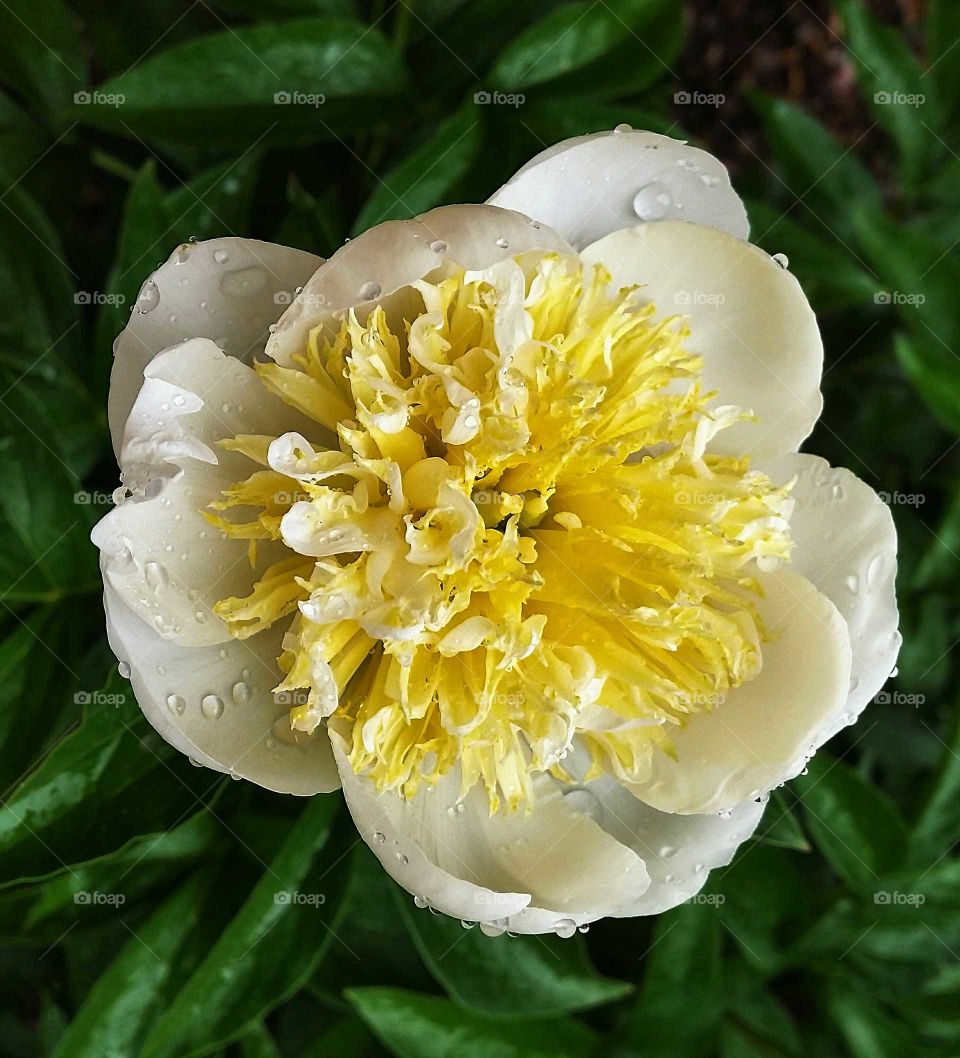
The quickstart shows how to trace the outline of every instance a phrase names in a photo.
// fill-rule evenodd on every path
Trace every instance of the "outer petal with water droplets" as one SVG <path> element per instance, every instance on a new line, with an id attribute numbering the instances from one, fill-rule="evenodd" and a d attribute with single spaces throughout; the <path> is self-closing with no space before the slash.
<path id="1" fill-rule="evenodd" d="M 745 240 L 750 228 L 742 201 L 732 188 L 726 168 L 713 155 L 671 138 L 650 132 L 627 130 L 599 133 L 572 138 L 552 146 L 530 160 L 488 200 L 491 204 L 519 211 L 548 225 L 579 250 L 614 231 L 636 225 L 638 221 L 684 220 L 714 227 Z"/>
<path id="2" fill-rule="evenodd" d="M 156 354 L 189 338 L 202 337 L 215 341 L 227 354 L 247 361 L 263 350 L 269 328 L 324 259 L 301 250 L 251 239 L 223 238 L 181 245 L 144 283 L 128 323 L 115 342 L 109 399 L 109 422 L 115 449 L 118 454 L 126 420 L 141 387 L 144 368 Z"/>
<path id="3" fill-rule="evenodd" d="M 391 794 L 379 795 L 369 781 L 353 772 L 333 734 L 333 743 L 347 804 L 360 833 L 391 876 L 406 889 L 444 913 L 466 920 L 493 923 L 512 932 L 533 933 L 565 931 L 614 913 L 643 896 L 651 881 L 641 858 L 564 800 L 559 785 L 542 775 L 537 782 L 537 798 L 530 812 L 490 815 L 485 795 L 474 786 L 458 808 L 459 775 L 451 772 L 432 790 L 407 801 Z"/>
<path id="4" fill-rule="evenodd" d="M 284 629 L 280 626 L 243 641 L 233 640 L 221 646 L 185 648 L 166 639 L 142 621 L 108 584 L 105 591 L 108 639 L 116 655 L 127 663 L 137 701 L 149 722 L 167 742 L 202 765 L 241 777 L 278 792 L 306 795 L 338 789 L 339 781 L 325 727 L 310 736 L 290 734 L 286 707 L 276 705 L 271 690 L 281 679 L 275 661 Z"/>

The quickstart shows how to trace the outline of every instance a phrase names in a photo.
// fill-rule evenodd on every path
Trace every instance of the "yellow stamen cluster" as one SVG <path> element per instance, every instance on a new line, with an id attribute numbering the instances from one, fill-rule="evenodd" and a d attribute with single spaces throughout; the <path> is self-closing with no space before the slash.
<path id="1" fill-rule="evenodd" d="M 294 614 L 279 663 L 286 676 L 276 691 L 301 697 L 290 713 L 292 728 L 310 732 L 325 719 L 346 737 L 354 770 L 409 798 L 459 764 L 463 791 L 482 781 L 492 810 L 530 801 L 532 772 L 564 774 L 562 761 L 576 742 L 590 752 L 591 772 L 609 770 L 624 781 L 642 781 L 654 752 L 671 751 L 670 731 L 692 713 L 710 708 L 759 669 L 761 636 L 753 570 L 789 557 L 787 491 L 750 469 L 746 460 L 706 452 L 714 433 L 744 416 L 734 408 L 710 406 L 699 384 L 701 362 L 684 351 L 685 322 L 659 316 L 634 290 L 613 291 L 603 268 L 585 269 L 575 257 L 519 255 L 488 270 L 413 284 L 420 310 L 402 316 L 395 300 L 375 308 L 363 323 L 351 312 L 333 333 L 318 326 L 294 366 L 258 365 L 263 385 L 318 424 L 313 436 L 237 437 L 224 443 L 261 467 L 225 493 L 208 518 L 233 537 L 284 542 L 291 556 L 269 568 L 248 597 L 224 599 L 215 611 L 242 638 Z"/>

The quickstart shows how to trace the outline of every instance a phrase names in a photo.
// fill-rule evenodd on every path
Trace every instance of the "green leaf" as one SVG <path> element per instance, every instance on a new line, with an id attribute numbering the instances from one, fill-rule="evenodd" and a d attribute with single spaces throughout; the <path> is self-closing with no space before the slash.
<path id="1" fill-rule="evenodd" d="M 939 125 L 937 101 L 932 97 L 935 87 L 933 82 L 924 79 L 919 65 L 901 35 L 879 23 L 859 0 L 837 0 L 837 6 L 843 18 L 848 49 L 857 71 L 858 83 L 878 122 L 890 135 L 898 148 L 901 171 L 906 182 L 915 182 L 934 150 L 940 151 L 937 140 L 929 128 Z"/>
<path id="2" fill-rule="evenodd" d="M 449 1000 L 393 988 L 361 988 L 347 990 L 347 998 L 374 1033 L 399 1058 L 447 1058 L 452 1055 L 462 1058 L 580 1058 L 591 1053 L 595 1045 L 593 1034 L 582 1024 L 571 1019 L 558 1018 L 542 1021 L 532 1019 L 507 1023 L 486 1018 L 458 1006 Z"/>
<path id="3" fill-rule="evenodd" d="M 23 917 L 23 930 L 34 932 L 43 927 L 45 936 L 53 929 L 64 930 L 71 922 L 64 920 L 68 914 L 75 920 L 77 894 L 93 892 L 123 893 L 125 908 L 162 886 L 166 886 L 189 865 L 222 849 L 227 835 L 222 825 L 210 812 L 202 811 L 171 829 L 137 836 L 117 851 L 85 863 L 75 864 L 44 880 L 38 890 L 37 897 Z M 89 910 L 96 913 L 98 906 L 92 905 Z"/>
<path id="4" fill-rule="evenodd" d="M 250 17 L 258 21 L 286 18 L 303 15 L 332 15 L 344 17 L 354 17 L 357 13 L 357 0 L 216 0 L 216 6 L 225 11 L 235 15 Z"/>
<path id="5" fill-rule="evenodd" d="M 491 1017 L 542 1017 L 581 1010 L 623 998 L 632 990 L 630 984 L 600 978 L 587 961 L 581 945 L 551 936 L 524 937 L 487 937 L 477 928 L 468 929 L 446 916 L 412 908 L 408 895 L 397 892 L 397 900 L 408 929 L 430 972 L 451 998 L 461 1006 Z M 502 987 L 505 980 L 510 982 L 509 990 Z"/>
<path id="6" fill-rule="evenodd" d="M 924 799 L 921 811 L 912 829 L 910 841 L 916 862 L 923 862 L 924 856 L 937 857 L 956 840 L 956 836 L 960 829 L 960 713 L 954 710 L 951 736 L 942 746 L 941 764 Z M 960 498 L 954 504 L 960 512 Z"/>
<path id="7" fill-rule="evenodd" d="M 144 922 L 138 925 L 123 948 L 94 986 L 54 1052 L 52 1058 L 84 1058 L 94 1054 L 101 1058 L 124 1058 L 137 1052 L 143 1036 L 176 993 L 183 975 L 190 973 L 201 956 L 202 947 L 196 943 L 201 937 L 206 898 L 212 879 L 209 873 L 195 875 L 185 883 Z"/>
<path id="8" fill-rule="evenodd" d="M 481 113 L 476 105 L 466 105 L 440 124 L 429 138 L 380 180 L 358 215 L 353 228 L 353 234 L 358 234 L 375 225 L 389 219 L 405 219 L 421 213 L 448 200 L 449 192 L 467 172 L 479 152 L 482 141 Z"/>
<path id="9" fill-rule="evenodd" d="M 598 4 L 590 0 L 576 0 L 559 7 L 536 22 L 510 43 L 499 57 L 489 75 L 490 83 L 497 88 L 512 91 L 533 87 L 580 69 L 607 55 L 621 44 L 630 42 L 635 65 L 649 65 L 658 75 L 663 69 L 663 63 L 637 45 L 643 39 L 646 25 L 668 6 L 676 12 L 676 6 L 665 4 L 663 0 L 611 0 Z"/>
<path id="10" fill-rule="evenodd" d="M 276 1043 L 265 1024 L 261 1021 L 252 1026 L 239 1040 L 239 1046 L 241 1058 L 282 1058 Z"/>
<path id="11" fill-rule="evenodd" d="M 894 336 L 894 348 L 897 359 L 905 374 L 917 391 L 945 428 L 955 433 L 960 433 L 960 363 L 949 347 L 944 347 L 936 335 L 926 337 L 899 333 Z"/>
<path id="12" fill-rule="evenodd" d="M 830 1014 L 846 1043 L 852 1058 L 913 1058 L 918 1052 L 918 1042 L 906 1026 L 887 1015 L 871 995 L 861 990 L 859 982 L 847 977 L 832 981 L 826 991 Z"/>
<path id="13" fill-rule="evenodd" d="M 186 779 L 172 769 L 169 761 L 178 756 L 147 724 L 135 702 L 127 682 L 115 677 L 100 691 L 79 692 L 76 700 L 85 706 L 82 723 L 56 745 L 6 800 L 0 812 L 0 884 L 24 876 L 40 877 L 75 862 L 85 861 L 118 849 L 133 836 L 170 827 L 198 799 L 194 786 L 210 790 L 210 779 L 195 772 Z"/>
<path id="14" fill-rule="evenodd" d="M 685 905 L 657 917 L 652 943 L 647 950 L 641 991 L 626 1032 L 629 1043 L 641 1055 L 659 1058 L 667 1052 L 674 1058 L 699 1055 L 716 1030 L 721 1010 L 721 905 L 698 903 Z"/>
<path id="15" fill-rule="evenodd" d="M 61 0 L 5 0 L 0 6 L 0 79 L 12 88 L 29 107 L 39 109 L 51 120 L 59 114 L 77 91 L 83 89 L 85 82 L 85 67 L 81 54 L 80 40 L 71 11 Z"/>
<path id="16" fill-rule="evenodd" d="M 960 95 L 960 7 L 953 0 L 929 0 L 927 7 L 927 61 L 924 79 L 932 81 L 940 99 L 944 115 L 955 115 Z"/>
<path id="17" fill-rule="evenodd" d="M 906 827 L 891 800 L 881 791 L 846 764 L 821 751 L 809 762 L 808 773 L 794 779 L 790 787 L 799 797 L 804 807 L 808 829 L 815 844 L 838 874 L 853 888 L 865 894 L 875 894 L 884 875 L 897 869 L 903 862 L 906 849 Z"/>
<path id="18" fill-rule="evenodd" d="M 811 847 L 798 820 L 780 791 L 774 791 L 756 836 L 757 840 L 771 846 L 805 852 L 810 851 Z"/>
<path id="19" fill-rule="evenodd" d="M 155 266 L 166 258 L 175 247 L 191 238 L 206 239 L 215 236 L 245 234 L 249 219 L 250 204 L 259 167 L 259 157 L 249 153 L 239 159 L 204 171 L 188 182 L 168 191 L 161 182 L 153 159 L 146 162 L 131 183 L 124 206 L 118 249 L 104 292 L 103 304 L 97 323 L 98 375 L 103 384 L 109 379 L 113 340 L 126 324 L 142 285 Z"/>
<path id="20" fill-rule="evenodd" d="M 303 984 L 336 937 L 343 873 L 329 874 L 329 864 L 337 862 L 337 855 L 323 855 L 339 806 L 339 798 L 318 796 L 309 800 L 286 840 L 239 911 L 208 954 L 150 1030 L 143 1044 L 142 1058 L 183 1057 L 206 1052 L 235 1039 Z"/>
<path id="21" fill-rule="evenodd" d="M 101 87 L 100 95 L 114 102 L 77 108 L 75 118 L 127 135 L 247 149 L 264 142 L 309 143 L 331 138 L 337 130 L 382 115 L 384 100 L 403 91 L 407 77 L 395 52 L 379 30 L 350 19 L 318 17 L 243 27 L 198 37 L 150 57 Z"/>
<path id="22" fill-rule="evenodd" d="M 844 246 L 827 233 L 817 234 L 807 225 L 760 200 L 750 199 L 748 205 L 751 227 L 751 240 L 771 254 L 782 253 L 788 257 L 790 269 L 800 282 L 804 292 L 818 311 L 833 311 L 860 305 L 871 305 L 881 284 L 865 263 L 858 260 L 853 250 Z"/>
<path id="23" fill-rule="evenodd" d="M 870 174 L 858 160 L 852 150 L 841 145 L 824 126 L 791 103 L 755 93 L 750 97 L 761 118 L 780 176 L 793 198 L 801 200 L 801 217 L 806 221 L 809 217 L 846 242 L 852 235 L 851 204 L 855 203 L 866 214 L 879 210 L 881 203 L 879 188 Z"/>

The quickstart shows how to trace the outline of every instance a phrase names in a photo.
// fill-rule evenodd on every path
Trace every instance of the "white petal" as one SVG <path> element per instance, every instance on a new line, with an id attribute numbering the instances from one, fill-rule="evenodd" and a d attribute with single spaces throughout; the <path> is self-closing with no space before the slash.
<path id="1" fill-rule="evenodd" d="M 488 200 L 491 204 L 514 209 L 549 225 L 579 250 L 612 232 L 647 221 L 679 219 L 718 228 L 745 240 L 750 228 L 742 201 L 732 188 L 726 168 L 714 156 L 672 138 L 649 132 L 631 131 L 598 133 L 565 140 L 534 157 Z"/>
<path id="2" fill-rule="evenodd" d="M 334 735 L 332 739 L 347 803 L 359 831 L 390 875 L 405 888 L 442 912 L 465 920 L 495 923 L 512 932 L 537 933 L 571 929 L 617 911 L 638 898 L 649 886 L 649 877 L 639 856 L 609 836 L 589 817 L 566 803 L 557 785 L 543 776 L 532 812 L 489 815 L 486 795 L 475 786 L 457 809 L 459 777 L 451 772 L 433 791 L 422 790 L 408 802 L 392 794 L 378 795 L 369 781 L 354 774 Z"/>
<path id="3" fill-rule="evenodd" d="M 728 810 L 745 800 L 755 798 L 799 773 L 813 752 L 819 732 L 846 702 L 850 683 L 851 649 L 845 621 L 833 603 L 798 573 L 785 569 L 761 577 L 766 595 L 759 607 L 771 639 L 762 645 L 763 667 L 755 678 L 731 691 L 712 711 L 695 715 L 672 736 L 676 749 L 676 760 L 661 752 L 655 753 L 650 780 L 632 787 L 639 798 L 663 812 L 704 813 Z"/>
<path id="4" fill-rule="evenodd" d="M 853 723 L 887 680 L 895 664 L 901 643 L 895 587 L 897 564 L 897 537 L 890 509 L 873 489 L 845 468 L 834 468 L 821 458 L 803 453 L 757 465 L 779 482 L 798 477 L 791 494 L 796 501 L 790 527 L 796 544 L 790 565 L 835 604 L 847 624 L 852 650 L 852 668 L 849 694 L 841 709 L 833 714 L 813 742 L 818 747 L 846 725 Z"/>
<path id="5" fill-rule="evenodd" d="M 282 678 L 275 661 L 284 629 L 271 629 L 244 641 L 234 640 L 220 647 L 186 648 L 162 638 L 133 613 L 107 584 L 105 596 L 108 638 L 114 653 L 130 667 L 130 677 L 138 703 L 150 723 L 167 742 L 202 765 L 239 776 L 278 792 L 306 795 L 338 789 L 339 780 L 324 725 L 311 736 L 299 734 L 295 745 L 290 734 L 287 709 L 275 703 L 271 690 Z"/>
<path id="6" fill-rule="evenodd" d="M 588 247 L 581 256 L 588 262 L 601 262 L 609 269 L 617 286 L 642 284 L 642 296 L 655 304 L 661 316 L 687 316 L 691 333 L 684 346 L 704 359 L 704 388 L 718 391 L 719 403 L 754 411 L 757 423 L 740 423 L 721 431 L 709 446 L 711 451 L 738 455 L 773 456 L 795 451 L 811 431 L 823 407 L 819 387 L 823 362 L 823 347 L 814 313 L 796 279 L 763 251 L 716 229 L 680 222 L 667 222 L 619 231 Z"/>
<path id="7" fill-rule="evenodd" d="M 644 803 L 611 776 L 604 776 L 569 792 L 567 799 L 573 799 L 607 832 L 642 858 L 651 877 L 651 886 L 638 899 L 617 913 L 618 917 L 659 914 L 691 898 L 701 889 L 712 869 L 729 863 L 737 849 L 755 830 L 763 814 L 766 803 L 749 800 L 722 814 L 680 815 L 661 812 Z"/>
<path id="8" fill-rule="evenodd" d="M 270 324 L 276 320 L 324 259 L 301 250 L 248 239 L 222 238 L 181 246 L 145 281 L 128 323 L 115 342 L 109 401 L 109 420 L 115 451 L 119 450 L 124 425 L 142 383 L 143 369 L 157 353 L 186 339 L 202 336 L 213 340 L 230 355 L 246 360 L 263 350 Z"/>
<path id="9" fill-rule="evenodd" d="M 232 595 L 247 595 L 262 568 L 283 557 L 281 545 L 268 542 L 259 545 L 257 569 L 250 568 L 246 540 L 227 539 L 201 515 L 223 488 L 248 476 L 256 467 L 241 455 L 218 450 L 215 441 L 238 432 L 280 432 L 287 426 L 309 430 L 309 424 L 277 398 L 267 394 L 250 368 L 223 353 L 210 340 L 197 339 L 159 354 L 147 367 L 143 385 L 126 426 L 121 454 L 127 484 L 139 491 L 105 516 L 93 530 L 92 540 L 101 550 L 105 580 L 140 617 L 171 641 L 197 646 L 229 641 L 228 627 L 210 610 L 217 601 Z"/>
<path id="10" fill-rule="evenodd" d="M 345 244 L 315 274 L 283 316 L 267 344 L 266 353 L 285 366 L 306 343 L 308 333 L 315 327 L 356 307 L 361 318 L 376 300 L 383 301 L 389 314 L 392 309 L 402 316 L 404 308 L 417 303 L 420 296 L 403 289 L 436 271 L 456 265 L 471 271 L 488 268 L 506 257 L 536 248 L 570 253 L 572 248 L 549 228 L 512 211 L 484 205 L 441 206 L 409 221 L 386 221 Z"/>

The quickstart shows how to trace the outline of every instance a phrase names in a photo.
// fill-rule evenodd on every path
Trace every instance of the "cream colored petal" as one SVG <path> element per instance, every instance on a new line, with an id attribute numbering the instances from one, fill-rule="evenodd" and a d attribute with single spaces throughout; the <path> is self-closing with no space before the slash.
<path id="1" fill-rule="evenodd" d="M 831 601 L 798 573 L 786 569 L 760 577 L 766 594 L 759 607 L 771 637 L 762 647 L 763 665 L 757 677 L 732 691 L 709 712 L 695 715 L 673 735 L 677 759 L 662 752 L 655 753 L 650 780 L 632 787 L 637 797 L 661 811 L 687 814 L 728 811 L 744 800 L 756 798 L 800 772 L 815 749 L 819 733 L 846 702 L 850 682 L 851 648 L 845 620 Z"/>
<path id="2" fill-rule="evenodd" d="M 286 707 L 276 705 L 271 690 L 282 679 L 274 659 L 279 653 L 283 628 L 270 629 L 245 641 L 233 640 L 221 646 L 186 648 L 161 637 L 132 612 L 108 583 L 105 592 L 108 639 L 115 654 L 128 666 L 136 698 L 148 721 L 168 743 L 200 764 L 247 779 L 276 792 L 309 795 L 338 789 L 339 781 L 325 727 L 321 726 L 312 736 L 299 735 L 295 744 L 290 734 Z"/>
<path id="3" fill-rule="evenodd" d="M 766 806 L 766 799 L 745 801 L 724 814 L 682 815 L 660 812 L 641 801 L 629 790 L 610 777 L 604 776 L 568 793 L 607 832 L 642 858 L 651 878 L 651 885 L 639 898 L 616 913 L 617 917 L 659 914 L 695 896 L 706 882 L 711 870 L 728 864 L 741 844 L 755 831 Z"/>
<path id="4" fill-rule="evenodd" d="M 833 468 L 824 460 L 813 455 L 797 454 L 758 465 L 778 482 L 798 478 L 791 494 L 796 502 L 790 525 L 795 544 L 790 566 L 806 578 L 835 605 L 846 622 L 852 648 L 852 669 L 849 693 L 841 708 L 831 716 L 814 741 L 817 747 L 846 725 L 853 723 L 887 680 L 895 664 L 901 643 L 895 587 L 897 564 L 897 537 L 889 507 L 873 489 L 845 468 Z"/>
<path id="5" fill-rule="evenodd" d="M 300 250 L 250 239 L 222 238 L 181 246 L 145 281 L 128 323 L 115 342 L 109 402 L 109 420 L 115 451 L 119 451 L 124 425 L 141 386 L 144 368 L 158 352 L 189 338 L 204 337 L 213 340 L 231 356 L 246 360 L 262 351 L 270 327 L 324 259 Z"/>
<path id="6" fill-rule="evenodd" d="M 475 786 L 458 808 L 459 776 L 450 773 L 433 791 L 422 790 L 408 802 L 392 794 L 378 795 L 369 781 L 354 774 L 333 735 L 332 739 L 347 803 L 359 831 L 390 875 L 410 892 L 442 912 L 466 920 L 494 924 L 509 931 L 526 933 L 565 932 L 614 912 L 640 897 L 650 883 L 639 856 L 609 836 L 589 817 L 565 802 L 558 785 L 544 777 L 537 783 L 536 800 L 530 813 L 499 813 L 490 817 L 486 795 Z"/>
<path id="7" fill-rule="evenodd" d="M 307 336 L 314 327 L 337 318 L 350 308 L 356 308 L 361 319 L 377 300 L 382 301 L 389 315 L 402 316 L 406 308 L 422 303 L 416 293 L 403 289 L 422 278 L 438 276 L 453 265 L 472 270 L 487 268 L 516 253 L 537 249 L 571 252 L 570 246 L 550 229 L 515 212 L 486 205 L 441 206 L 409 221 L 386 221 L 345 244 L 313 276 L 279 322 L 266 347 L 266 353 L 284 365 L 290 365 L 292 357 L 306 346 Z"/>
<path id="8" fill-rule="evenodd" d="M 125 428 L 121 457 L 127 485 L 137 491 L 97 523 L 91 538 L 100 549 L 105 580 L 137 615 L 170 641 L 199 647 L 230 640 L 228 627 L 211 611 L 214 603 L 230 595 L 246 595 L 262 569 L 283 557 L 281 545 L 266 541 L 258 546 L 256 569 L 249 566 L 247 540 L 226 539 L 201 514 L 225 487 L 248 476 L 256 467 L 241 455 L 220 451 L 216 441 L 239 432 L 281 432 L 287 427 L 308 431 L 310 424 L 282 402 L 266 393 L 249 367 L 227 356 L 207 339 L 196 339 L 160 354 L 146 368 L 143 385 Z"/>
<path id="9" fill-rule="evenodd" d="M 516 210 L 550 226 L 579 250 L 604 236 L 642 221 L 682 220 L 721 229 L 738 238 L 748 238 L 749 225 L 743 204 L 731 185 L 726 168 L 712 155 L 674 139 L 650 132 L 628 130 L 598 133 L 565 140 L 534 157 L 488 200 L 491 204 Z"/>
<path id="10" fill-rule="evenodd" d="M 641 297 L 654 303 L 661 316 L 683 315 L 689 320 L 690 334 L 685 347 L 704 358 L 704 388 L 718 391 L 717 403 L 752 410 L 759 420 L 754 423 L 739 423 L 719 433 L 709 449 L 735 455 L 773 456 L 795 451 L 810 432 L 823 409 L 819 388 L 823 362 L 823 348 L 815 316 L 797 280 L 763 251 L 716 229 L 682 222 L 665 222 L 618 231 L 586 248 L 582 256 L 587 262 L 601 262 L 609 269 L 617 286 L 642 285 Z"/>

